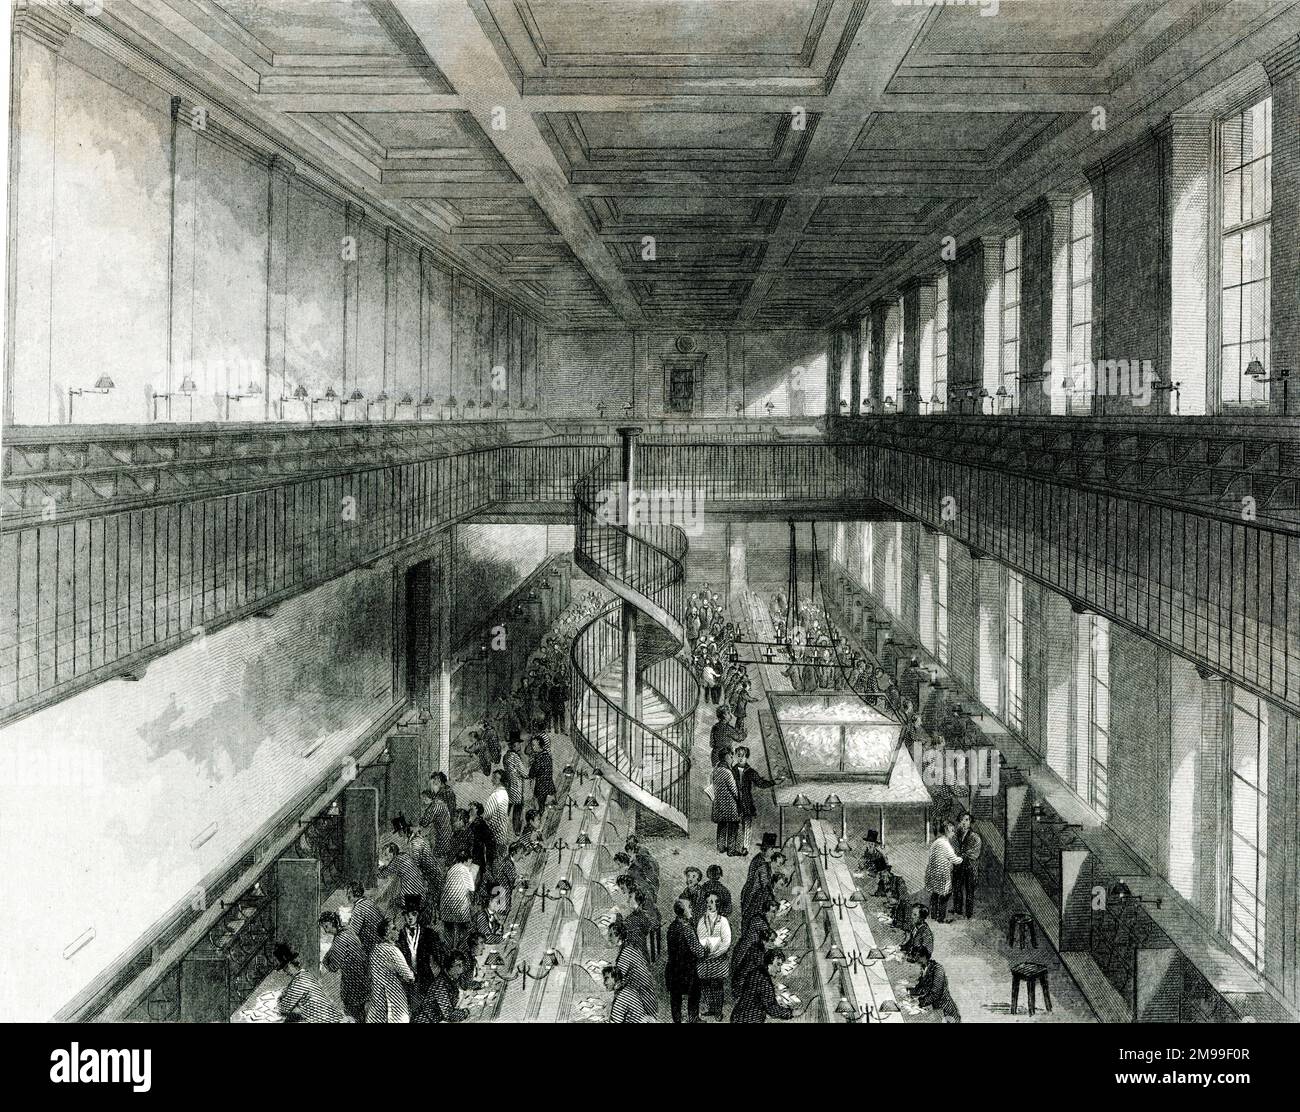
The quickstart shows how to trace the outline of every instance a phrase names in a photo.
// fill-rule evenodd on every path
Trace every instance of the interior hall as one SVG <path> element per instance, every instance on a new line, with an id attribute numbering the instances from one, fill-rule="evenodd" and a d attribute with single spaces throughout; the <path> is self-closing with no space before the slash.
<path id="1" fill-rule="evenodd" d="M 0 837 L 10 909 L 0 922 L 0 1020 L 163 1023 L 396 1022 L 1286 1023 L 1300 1016 L 1300 400 L 1288 397 L 1300 345 L 1300 2 L 1288 0 L 1010 0 L 77 0 L 15 0 L 11 25 L 6 334 L 0 446 Z"/>

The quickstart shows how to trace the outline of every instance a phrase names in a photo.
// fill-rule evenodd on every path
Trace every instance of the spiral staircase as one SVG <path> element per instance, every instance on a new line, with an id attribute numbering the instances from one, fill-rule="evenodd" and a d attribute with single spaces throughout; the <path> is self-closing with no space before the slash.
<path id="1" fill-rule="evenodd" d="M 691 753 L 700 689 L 682 654 L 686 641 L 681 619 L 687 540 L 684 531 L 674 525 L 624 526 L 611 520 L 609 493 L 617 490 L 621 475 L 611 461 L 600 463 L 578 480 L 575 493 L 575 560 L 579 568 L 617 596 L 578 632 L 571 651 L 570 718 L 574 746 L 615 788 L 650 813 L 684 833 L 688 828 Z M 623 707 L 623 644 L 622 613 L 625 602 L 637 610 L 636 655 L 640 708 Z"/>

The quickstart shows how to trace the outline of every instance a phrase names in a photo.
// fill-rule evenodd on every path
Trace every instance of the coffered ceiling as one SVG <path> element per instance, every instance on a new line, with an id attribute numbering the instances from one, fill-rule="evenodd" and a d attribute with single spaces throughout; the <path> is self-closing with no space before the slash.
<path id="1" fill-rule="evenodd" d="M 1246 36 L 1294 18 L 1295 0 L 1002 0 L 998 5 L 841 0 L 108 0 L 102 26 L 162 61 L 215 104 L 238 115 L 557 327 L 807 327 L 825 324 L 893 286 L 947 235 L 966 236 L 1012 211 L 1023 195 L 1151 122 L 1149 116 L 1199 92 L 1195 72 Z M 1115 123 L 1100 136 L 1091 123 L 1095 106 L 1107 107 Z"/>

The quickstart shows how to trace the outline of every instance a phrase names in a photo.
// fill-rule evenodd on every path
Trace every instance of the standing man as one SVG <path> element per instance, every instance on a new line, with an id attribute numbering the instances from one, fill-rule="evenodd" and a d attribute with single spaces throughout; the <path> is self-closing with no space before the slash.
<path id="1" fill-rule="evenodd" d="M 953 887 L 953 905 L 954 917 L 964 912 L 967 919 L 972 918 L 975 906 L 975 891 L 978 881 L 978 869 L 982 848 L 982 840 L 979 834 L 973 830 L 973 820 L 970 812 L 963 812 L 957 823 L 956 851 L 961 855 L 962 863 L 954 868 Z"/>
<path id="2" fill-rule="evenodd" d="M 397 946 L 408 966 L 415 975 L 415 982 L 407 986 L 407 991 L 411 1015 L 418 1014 L 434 977 L 434 962 L 437 939 L 432 929 L 421 923 L 422 898 L 416 894 L 405 898 L 403 910 L 403 925 L 397 940 Z"/>
<path id="3" fill-rule="evenodd" d="M 608 929 L 608 941 L 616 950 L 614 968 L 620 973 L 623 983 L 639 996 L 644 1013 L 649 1016 L 657 1015 L 658 995 L 654 978 L 650 970 L 645 951 L 630 942 L 624 923 L 616 919 Z"/>
<path id="4" fill-rule="evenodd" d="M 736 843 L 740 824 L 739 796 L 735 777 L 732 770 L 733 756 L 731 750 L 724 750 L 721 755 L 721 762 L 714 768 L 713 783 L 713 798 L 711 818 L 717 824 L 716 841 L 717 852 L 733 856 L 739 856 Z"/>
<path id="5" fill-rule="evenodd" d="M 688 867 L 684 872 L 686 886 L 677 899 L 687 903 L 691 910 L 691 926 L 695 927 L 703 913 L 705 898 L 702 883 L 703 875 L 699 869 L 694 867 Z"/>
<path id="6" fill-rule="evenodd" d="M 513 830 L 511 820 L 512 798 L 506 786 L 506 773 L 501 769 L 494 769 L 491 774 L 492 788 L 484 809 L 484 819 L 490 828 L 497 851 L 503 850 L 513 839 Z M 490 855 L 486 865 L 491 866 Z"/>
<path id="7" fill-rule="evenodd" d="M 338 913 L 330 911 L 320 915 L 319 924 L 332 941 L 323 961 L 324 967 L 340 977 L 340 996 L 345 1012 L 358 1023 L 363 1023 L 369 994 L 369 963 L 366 951 L 350 919 L 348 927 L 343 927 Z"/>
<path id="8" fill-rule="evenodd" d="M 763 844 L 758 855 L 752 863 L 740 896 L 742 925 L 750 919 L 755 909 L 761 909 L 766 906 L 767 901 L 774 898 L 774 889 L 778 880 L 784 881 L 784 876 L 776 872 L 777 867 L 785 864 L 785 855 L 776 844 L 776 835 L 769 833 L 764 835 Z"/>
<path id="9" fill-rule="evenodd" d="M 950 820 L 944 822 L 942 834 L 936 837 L 929 850 L 925 875 L 925 886 L 930 892 L 930 917 L 937 923 L 944 923 L 953 885 L 953 867 L 962 863 L 962 859 L 955 849 L 956 829 Z"/>
<path id="10" fill-rule="evenodd" d="M 367 956 L 377 940 L 378 926 L 385 917 L 376 900 L 366 894 L 364 886 L 359 882 L 355 881 L 349 886 L 353 902 L 349 926 L 356 934 Z"/>
<path id="11" fill-rule="evenodd" d="M 539 812 L 544 812 L 550 799 L 556 798 L 556 786 L 554 781 L 553 762 L 547 735 L 543 733 L 533 737 L 533 749 L 528 776 L 533 781 L 534 801 Z"/>
<path id="12" fill-rule="evenodd" d="M 735 749 L 735 762 L 733 766 L 733 774 L 737 783 L 739 812 L 740 816 L 737 839 L 737 845 L 740 856 L 748 855 L 751 826 L 757 812 L 754 796 L 754 788 L 773 788 L 780 780 L 768 780 L 749 764 L 750 750 L 745 746 L 740 746 Z"/>
<path id="13" fill-rule="evenodd" d="M 668 929 L 665 974 L 666 986 L 670 995 L 672 1019 L 674 1023 L 682 1023 L 682 1001 L 685 996 L 687 1003 L 687 1023 L 700 1023 L 700 984 L 697 971 L 697 961 L 706 955 L 698 940 L 691 901 L 683 896 L 674 901 L 674 920 Z"/>
<path id="14" fill-rule="evenodd" d="M 427 884 L 423 874 L 413 858 L 402 849 L 398 843 L 390 841 L 385 848 L 388 862 L 378 870 L 378 878 L 392 878 L 389 894 L 389 906 L 399 914 L 404 908 L 407 896 L 417 895 L 423 898 L 427 891 Z M 395 832 L 409 829 L 400 817 L 394 823 Z"/>
<path id="15" fill-rule="evenodd" d="M 429 839 L 432 852 L 442 863 L 442 868 L 445 872 L 450 855 L 450 844 L 452 828 L 452 821 L 446 795 L 435 786 L 437 782 L 434 777 L 430 777 L 430 787 L 421 793 L 423 808 L 420 820 L 420 828 Z"/>
<path id="16" fill-rule="evenodd" d="M 507 793 L 512 833 L 517 834 L 522 828 L 524 793 L 527 781 L 527 774 L 521 754 L 522 739 L 518 730 L 512 730 L 507 743 L 507 750 L 503 759 L 502 774 Z M 508 845 L 511 839 L 507 837 L 501 844 Z"/>
<path id="17" fill-rule="evenodd" d="M 730 750 L 745 738 L 727 721 L 727 709 L 720 705 L 716 710 L 716 720 L 710 731 L 710 739 L 712 763 L 715 768 L 721 761 L 722 753 Z"/>

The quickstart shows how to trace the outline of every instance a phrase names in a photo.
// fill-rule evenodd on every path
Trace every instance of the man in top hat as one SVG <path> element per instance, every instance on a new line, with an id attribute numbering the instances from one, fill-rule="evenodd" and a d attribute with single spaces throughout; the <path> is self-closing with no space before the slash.
<path id="1" fill-rule="evenodd" d="M 750 749 L 742 745 L 734 749 L 734 762 L 732 770 L 737 786 L 740 819 L 737 837 L 737 856 L 748 856 L 750 833 L 753 821 L 757 814 L 757 807 L 754 795 L 755 789 L 771 788 L 781 781 L 765 779 L 749 762 Z"/>
<path id="2" fill-rule="evenodd" d="M 279 1001 L 279 1010 L 286 1022 L 331 1023 L 343 1022 L 342 1015 L 334 1004 L 325 994 L 316 978 L 302 967 L 299 953 L 286 943 L 280 942 L 275 945 L 273 953 L 278 968 L 290 975 L 289 982 L 281 994 Z"/>
<path id="3" fill-rule="evenodd" d="M 779 858 L 784 863 L 784 856 L 777 845 L 776 836 L 773 832 L 765 832 L 762 837 L 758 852 L 751 862 L 740 896 L 742 921 L 748 917 L 749 909 L 763 897 L 772 895 L 775 883 L 775 878 L 773 868 L 774 858 Z"/>
<path id="4" fill-rule="evenodd" d="M 411 1014 L 417 1013 L 434 976 L 435 958 L 440 947 L 439 941 L 433 928 L 422 922 L 423 898 L 420 894 L 409 894 L 403 900 L 403 924 L 396 940 L 398 948 L 415 976 L 415 983 L 408 986 Z"/>

